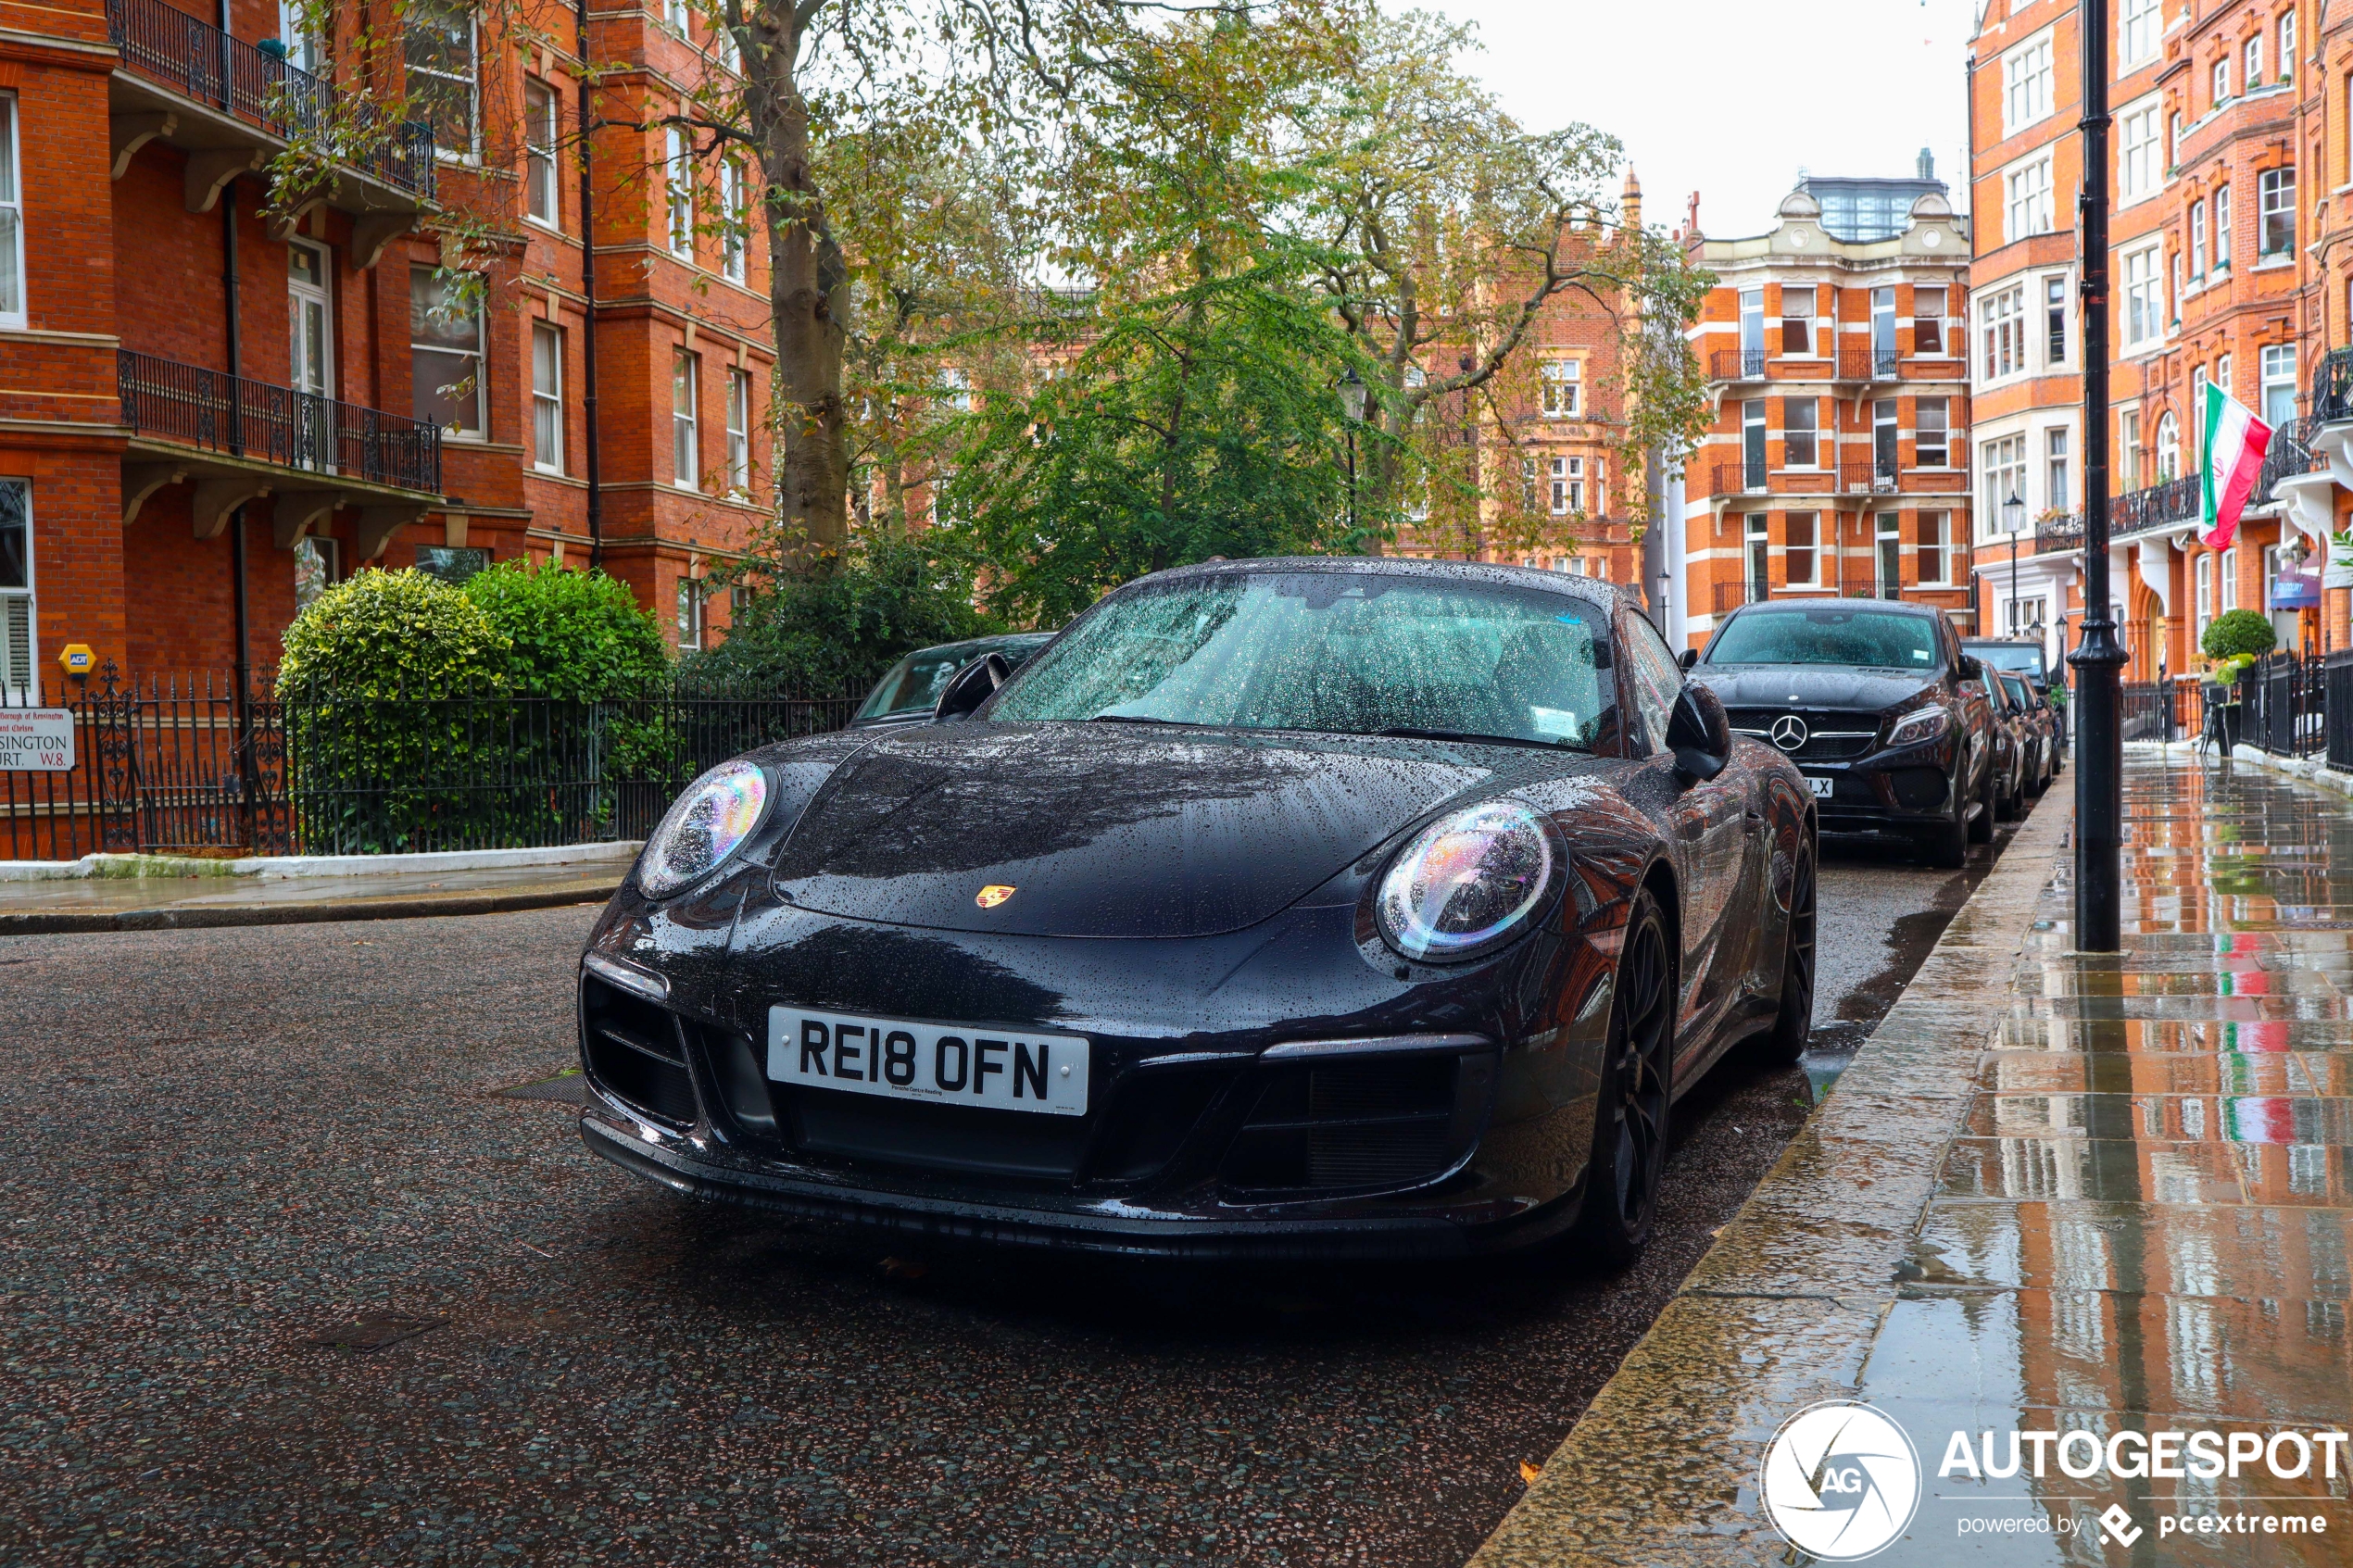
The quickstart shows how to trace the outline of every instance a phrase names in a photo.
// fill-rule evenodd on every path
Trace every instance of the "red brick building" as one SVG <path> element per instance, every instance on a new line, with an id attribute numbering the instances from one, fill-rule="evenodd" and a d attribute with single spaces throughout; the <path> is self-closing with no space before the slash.
<path id="1" fill-rule="evenodd" d="M 492 558 L 598 558 L 692 644 L 712 618 L 696 582 L 746 543 L 763 512 L 768 386 L 764 255 L 722 231 L 744 187 L 733 170 L 684 155 L 661 132 L 607 126 L 592 137 L 583 225 L 578 35 L 570 7 L 528 6 L 508 31 L 446 0 L 409 0 L 397 55 L 366 57 L 354 38 L 376 9 L 335 11 L 340 38 L 297 38 L 278 6 L 238 0 L 199 16 L 157 0 L 0 1 L 0 681 L 20 685 L 46 674 L 69 643 L 141 672 L 236 664 L 241 599 L 247 661 L 267 666 L 302 597 L 370 561 L 461 572 Z M 587 55 L 629 68 L 597 89 L 603 120 L 650 118 L 730 56 L 683 7 L 594 13 Z M 272 202 L 273 159 L 360 117 L 384 93 L 426 106 L 426 123 L 361 138 L 305 200 Z M 462 233 L 461 264 L 483 277 L 478 302 L 445 285 L 445 245 Z"/>
<path id="2" fill-rule="evenodd" d="M 1958 319 L 1969 257 L 1966 220 L 1957 219 L 1924 157 L 1914 180 L 1809 179 L 1782 201 L 1773 229 L 1755 237 L 1719 238 L 1685 233 L 1693 259 L 1718 277 L 1691 337 L 1714 397 L 1714 422 L 1684 462 L 1681 512 L 1669 557 L 1680 588 L 1675 624 L 1698 647 L 1730 610 L 1757 600 L 1849 595 L 1937 604 L 1970 628 L 1968 591 L 1970 400 Z"/>
<path id="3" fill-rule="evenodd" d="M 2268 612 L 2287 648 L 2345 646 L 2343 593 L 2333 591 L 2325 627 L 2306 569 L 2333 521 L 2345 517 L 2353 470 L 2340 456 L 2351 421 L 2324 395 L 2332 347 L 2347 343 L 2343 190 L 2353 178 L 2346 137 L 2353 10 L 2339 0 L 2118 0 L 2109 48 L 2112 109 L 2110 456 L 2112 609 L 2130 657 L 2127 680 L 2196 679 L 2204 626 L 2232 608 Z M 2072 646 L 2082 618 L 2081 374 L 2074 204 L 2080 190 L 2081 57 L 2076 8 L 2061 0 L 1989 0 L 1973 47 L 1971 113 L 1977 223 L 1971 312 L 1982 585 L 1992 628 L 2043 626 L 2053 653 Z M 2215 383 L 2276 427 L 2273 448 L 2231 547 L 2208 551 L 2196 540 L 2204 393 Z M 2022 565 L 2012 609 L 2004 501 L 2016 494 Z"/>

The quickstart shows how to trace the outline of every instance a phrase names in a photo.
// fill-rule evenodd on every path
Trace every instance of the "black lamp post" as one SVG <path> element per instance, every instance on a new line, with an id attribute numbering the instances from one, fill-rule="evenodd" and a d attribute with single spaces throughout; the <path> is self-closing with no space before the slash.
<path id="1" fill-rule="evenodd" d="M 1340 402 L 1347 422 L 1348 523 L 1352 536 L 1357 527 L 1355 429 L 1364 418 L 1368 388 L 1352 365 L 1347 368 L 1340 384 Z"/>
<path id="2" fill-rule="evenodd" d="M 2019 540 L 2023 522 L 2026 503 L 2015 486 L 2001 506 L 2005 523 L 2009 535 L 2010 558 L 2010 588 L 2007 618 L 2009 634 L 2015 635 L 2019 629 L 2019 567 L 2018 558 Z"/>
<path id="3" fill-rule="evenodd" d="M 2117 952 L 2120 939 L 2121 751 L 2118 707 L 2120 671 L 2127 658 L 2113 619 L 2109 551 L 2109 128 L 2108 95 L 2111 39 L 2109 0 L 2080 0 L 2078 24 L 2082 88 L 2081 119 L 2082 183 L 2079 199 L 2080 292 L 2083 364 L 2084 533 L 2082 560 L 2084 606 L 2080 645 L 2068 659 L 2076 668 L 2077 818 L 2075 828 L 2075 944 L 2081 952 Z"/>

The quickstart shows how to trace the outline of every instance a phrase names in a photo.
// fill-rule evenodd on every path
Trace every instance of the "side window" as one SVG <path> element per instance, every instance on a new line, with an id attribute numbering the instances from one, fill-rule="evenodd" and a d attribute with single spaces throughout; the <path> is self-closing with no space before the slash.
<path id="1" fill-rule="evenodd" d="M 1682 684 L 1682 674 L 1661 634 L 1646 618 L 1630 612 L 1622 617 L 1635 700 L 1653 750 L 1663 748 L 1669 718 Z"/>

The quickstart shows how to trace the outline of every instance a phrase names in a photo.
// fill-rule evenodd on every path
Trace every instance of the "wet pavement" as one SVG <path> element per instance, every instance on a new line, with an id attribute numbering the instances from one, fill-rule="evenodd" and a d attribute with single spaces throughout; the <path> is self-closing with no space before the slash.
<path id="1" fill-rule="evenodd" d="M 279 923 L 497 912 L 607 900 L 629 869 L 625 861 L 346 876 L 272 877 L 209 875 L 101 876 L 0 882 L 0 935 Z"/>
<path id="2" fill-rule="evenodd" d="M 1453 1568 L 1525 1493 L 1521 1467 L 1551 1453 L 1806 1119 L 1806 1073 L 1730 1061 L 1682 1101 L 1657 1239 L 1635 1268 L 1608 1277 L 1536 1264 L 1401 1271 L 1152 1269 L 905 1247 L 684 1203 L 608 1167 L 582 1148 L 559 1081 L 535 1099 L 506 1092 L 547 1081 L 572 1060 L 570 990 L 586 909 L 463 918 L 0 938 L 0 1107 L 15 1136 L 0 1178 L 0 1563 L 718 1562 L 1355 1563 Z M 1942 920 L 1967 883 L 1861 842 L 1825 852 L 1822 1017 L 1868 1028 L 1905 920 Z M 1844 1061 L 1836 1033 L 1818 1071 Z"/>
<path id="3" fill-rule="evenodd" d="M 1763 1517 L 1757 1466 L 1780 1423 L 1816 1400 L 1863 1399 L 1901 1423 L 1920 1460 L 1919 1512 L 1878 1561 L 1893 1563 L 2353 1562 L 2353 1342 L 2346 1325 L 2353 1282 L 2353 804 L 2260 768 L 2127 757 L 2122 956 L 2074 954 L 2064 812 L 2038 812 L 1816 1116 L 1605 1389 L 1526 1500 L 1475 1560 L 1480 1564 L 1798 1562 Z M 2044 1461 L 2005 1475 L 2010 1433 L 2046 1433 Z M 2138 1475 L 2151 1434 L 2168 1434 L 2173 1475 Z M 2212 1465 L 2193 1447 L 2211 1431 Z"/>

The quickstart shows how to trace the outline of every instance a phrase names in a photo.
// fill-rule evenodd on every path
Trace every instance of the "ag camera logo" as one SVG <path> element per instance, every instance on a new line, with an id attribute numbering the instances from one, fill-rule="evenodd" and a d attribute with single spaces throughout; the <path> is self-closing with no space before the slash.
<path id="1" fill-rule="evenodd" d="M 1806 1408 L 1783 1424 L 1768 1445 L 1760 1473 L 1759 1492 L 1772 1524 L 1793 1546 L 1825 1562 L 1854 1562 L 1873 1556 L 1899 1538 L 1910 1524 L 1920 1499 L 1922 1476 L 1917 1453 L 1903 1428 L 1875 1407 L 1857 1401 L 1831 1399 Z"/>

